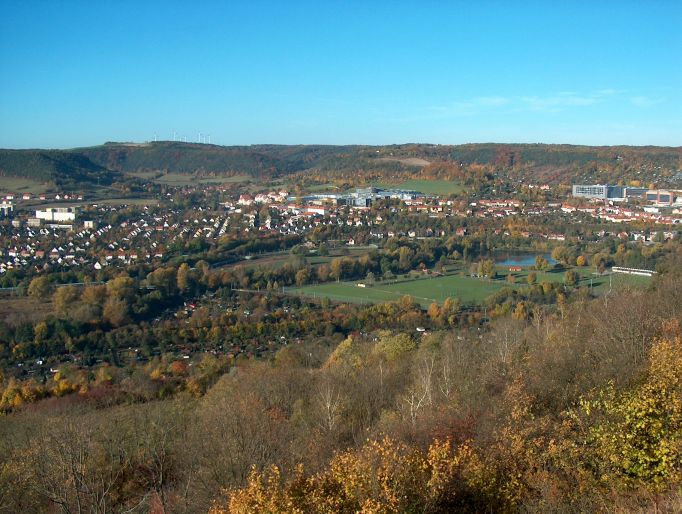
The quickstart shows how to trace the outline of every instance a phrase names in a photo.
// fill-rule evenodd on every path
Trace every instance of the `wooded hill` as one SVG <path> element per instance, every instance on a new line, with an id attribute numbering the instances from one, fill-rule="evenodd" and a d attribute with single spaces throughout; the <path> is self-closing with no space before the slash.
<path id="1" fill-rule="evenodd" d="M 85 155 L 76 151 L 46 150 L 0 150 L 0 176 L 21 177 L 38 182 L 52 184 L 60 189 L 69 190 L 81 189 L 98 186 L 107 186 L 122 179 L 122 175 L 93 162 Z"/>
<path id="2" fill-rule="evenodd" d="M 272 178 L 309 170 L 357 172 L 411 172 L 418 175 L 426 162 L 460 167 L 482 166 L 512 178 L 568 184 L 577 180 L 592 181 L 642 180 L 655 182 L 661 185 L 675 185 L 673 177 L 682 167 L 682 147 L 638 147 L 620 146 L 600 147 L 530 144 L 489 144 L 445 145 L 411 144 L 382 146 L 279 145 L 225 146 L 163 141 L 143 144 L 109 143 L 100 146 L 63 150 L 0 150 L 0 175 L 17 176 L 62 185 L 71 182 L 107 185 L 120 179 L 120 173 L 151 171 L 221 175 L 239 174 L 262 178 Z"/>

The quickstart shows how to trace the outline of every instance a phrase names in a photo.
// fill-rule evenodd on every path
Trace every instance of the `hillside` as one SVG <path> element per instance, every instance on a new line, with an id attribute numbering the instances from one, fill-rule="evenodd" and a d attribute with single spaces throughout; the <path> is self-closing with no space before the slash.
<path id="1" fill-rule="evenodd" d="M 121 179 L 121 175 L 93 162 L 86 156 L 78 152 L 54 150 L 0 150 L 0 176 L 25 178 L 31 181 L 50 184 L 64 190 L 86 189 L 89 187 L 110 185 L 114 182 Z"/>
<path id="2" fill-rule="evenodd" d="M 143 144 L 107 143 L 103 145 L 69 150 L 0 150 L 0 173 L 6 176 L 20 176 L 43 182 L 53 182 L 63 187 L 76 183 L 108 185 L 120 178 L 120 173 L 152 171 L 206 175 L 224 175 L 245 174 L 260 178 L 270 178 L 311 170 L 322 173 L 401 172 L 419 174 L 426 163 L 456 165 L 465 169 L 470 166 L 481 166 L 512 179 L 566 184 L 577 181 L 603 182 L 635 179 L 673 186 L 673 177 L 682 167 L 682 147 L 597 147 L 562 145 L 520 144 L 493 144 L 441 145 L 413 144 L 377 146 L 282 145 L 223 146 L 163 141 Z"/>
<path id="3" fill-rule="evenodd" d="M 158 142 L 142 145 L 134 145 L 110 143 L 96 147 L 84 148 L 77 151 L 99 165 L 112 170 L 126 173 L 144 171 L 165 171 L 179 173 L 237 174 L 248 174 L 256 177 L 273 175 L 291 170 L 289 164 L 283 160 L 252 147 L 242 147 L 238 146 L 228 147 L 214 145 L 172 142 Z"/>

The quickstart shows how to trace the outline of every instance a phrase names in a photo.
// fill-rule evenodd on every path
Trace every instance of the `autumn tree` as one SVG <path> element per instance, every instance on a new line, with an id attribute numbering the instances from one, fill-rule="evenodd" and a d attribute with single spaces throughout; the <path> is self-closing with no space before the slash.
<path id="1" fill-rule="evenodd" d="M 122 326 L 130 321 L 130 304 L 126 299 L 113 296 L 108 298 L 105 303 L 103 309 L 103 318 L 113 326 Z"/>
<path id="2" fill-rule="evenodd" d="M 128 301 L 129 302 L 133 300 L 137 290 L 135 281 L 131 278 L 127 276 L 120 276 L 107 282 L 106 287 L 108 298 L 114 298 Z"/>
<path id="3" fill-rule="evenodd" d="M 563 246 L 558 246 L 553 249 L 551 255 L 552 259 L 564 265 L 568 265 L 570 260 L 571 260 L 569 251 L 567 247 Z"/>
<path id="4" fill-rule="evenodd" d="M 177 283 L 177 287 L 181 293 L 185 293 L 191 288 L 192 284 L 192 278 L 190 269 L 188 263 L 183 263 L 178 267 L 176 279 Z"/>
<path id="5" fill-rule="evenodd" d="M 62 315 L 67 315 L 73 306 L 80 296 L 79 292 L 76 287 L 70 286 L 64 286 L 57 289 L 53 296 L 53 304 L 56 311 Z"/>
<path id="6" fill-rule="evenodd" d="M 659 340 L 652 347 L 645 382 L 631 392 L 619 393 L 612 388 L 606 389 L 600 398 L 582 401 L 583 413 L 588 416 L 601 412 L 604 418 L 589 430 L 588 440 L 593 441 L 594 454 L 585 455 L 589 459 L 597 457 L 598 479 L 605 481 L 619 480 L 625 486 L 642 486 L 654 491 L 659 491 L 682 478 L 682 341 L 678 326 L 677 335 Z"/>
<path id="7" fill-rule="evenodd" d="M 37 299 L 46 299 L 51 294 L 54 289 L 54 287 L 47 276 L 42 275 L 33 279 L 30 283 L 27 291 L 30 296 Z"/>
<path id="8" fill-rule="evenodd" d="M 178 282 L 176 278 L 176 270 L 172 267 L 159 267 L 147 276 L 147 282 L 152 286 L 162 291 L 164 295 L 171 296 L 175 294 L 177 290 L 177 286 Z"/>
<path id="9" fill-rule="evenodd" d="M 102 285 L 87 285 L 83 290 L 81 296 L 81 301 L 87 304 L 92 305 L 102 305 L 106 298 L 107 290 L 106 286 Z"/>
<path id="10" fill-rule="evenodd" d="M 547 259 L 540 255 L 537 255 L 535 261 L 535 269 L 541 271 L 547 269 L 549 265 Z"/>
<path id="11" fill-rule="evenodd" d="M 308 268 L 302 268 L 296 273 L 295 278 L 296 284 L 299 288 L 300 287 L 308 283 L 310 278 L 310 272 Z"/>
<path id="12" fill-rule="evenodd" d="M 485 277 L 491 279 L 496 278 L 496 273 L 495 264 L 492 259 L 482 259 L 477 266 L 477 273 L 479 277 Z"/>

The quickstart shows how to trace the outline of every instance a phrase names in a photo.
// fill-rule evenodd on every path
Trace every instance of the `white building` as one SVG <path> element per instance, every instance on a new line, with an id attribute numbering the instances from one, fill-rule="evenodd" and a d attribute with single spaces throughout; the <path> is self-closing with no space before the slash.
<path id="1" fill-rule="evenodd" d="M 42 210 L 36 210 L 36 218 L 48 221 L 60 222 L 67 221 L 74 221 L 76 214 L 76 207 L 59 207 L 57 208 L 49 208 Z"/>
<path id="2" fill-rule="evenodd" d="M 0 205 L 0 217 L 3 216 L 9 216 L 13 213 L 14 207 L 13 202 L 3 200 L 1 204 Z"/>

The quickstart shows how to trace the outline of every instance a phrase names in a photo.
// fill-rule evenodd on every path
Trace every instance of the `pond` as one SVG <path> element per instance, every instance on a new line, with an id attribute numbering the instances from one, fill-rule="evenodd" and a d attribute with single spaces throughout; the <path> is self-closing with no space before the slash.
<path id="1" fill-rule="evenodd" d="M 495 253 L 494 258 L 496 265 L 501 266 L 516 266 L 527 267 L 534 266 L 536 257 L 539 254 L 528 253 L 499 252 L 501 253 Z M 540 254 L 546 259 L 550 266 L 552 266 L 557 263 L 551 256 L 550 254 Z"/>

